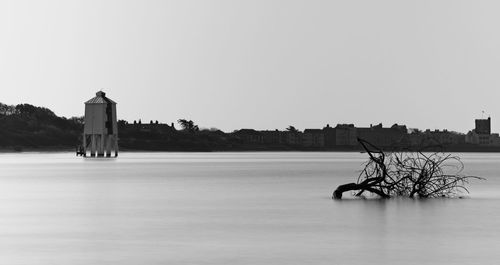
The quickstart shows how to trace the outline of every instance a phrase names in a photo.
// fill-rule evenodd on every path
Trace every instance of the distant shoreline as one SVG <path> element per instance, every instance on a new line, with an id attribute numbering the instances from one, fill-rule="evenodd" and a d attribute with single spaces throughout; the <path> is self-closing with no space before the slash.
<path id="1" fill-rule="evenodd" d="M 264 153 L 269 152 L 285 152 L 283 153 L 294 152 L 311 153 L 315 152 L 328 153 L 326 152 L 337 153 L 345 152 L 352 153 L 358 153 L 363 151 L 360 149 L 309 149 L 282 149 L 278 148 L 274 149 L 249 149 L 203 150 L 189 149 L 191 150 L 173 149 L 169 150 L 149 149 L 135 149 L 123 148 L 119 150 L 119 152 L 136 153 L 142 152 L 161 153 L 228 153 L 233 152 L 237 153 L 254 152 Z M 24 153 L 37 152 L 48 153 L 65 152 L 76 153 L 75 148 L 61 146 L 53 147 L 42 147 L 38 148 L 30 147 L 0 147 L 0 153 Z M 480 147 L 461 149 L 463 148 L 450 148 L 425 150 L 425 152 L 430 152 L 434 151 L 450 153 L 500 153 L 500 148 L 484 147 Z M 391 151 L 391 149 L 385 148 L 387 149 L 381 148 L 385 151 Z M 410 152 L 415 152 L 415 150 L 407 150 Z"/>
<path id="2" fill-rule="evenodd" d="M 169 125 L 151 121 L 147 123 L 135 122 L 131 124 L 123 120 L 118 121 L 117 129 L 119 133 L 118 150 L 128 152 L 293 152 L 359 152 L 363 150 L 356 141 L 360 137 L 385 151 L 398 150 L 422 150 L 422 145 L 430 147 L 423 150 L 430 151 L 459 152 L 500 152 L 500 135 L 490 133 L 490 120 L 475 120 L 480 126 L 476 130 L 483 133 L 468 135 L 446 131 L 410 131 L 403 125 L 394 125 L 385 129 L 381 124 L 364 128 L 355 127 L 351 124 L 340 124 L 335 127 L 326 126 L 322 129 L 306 129 L 302 132 L 291 125 L 283 131 L 275 130 L 258 131 L 253 129 L 242 129 L 228 133 L 215 129 L 200 129 L 190 120 L 179 119 L 181 129 L 176 129 L 173 123 Z M 58 116 L 49 109 L 26 104 L 13 106 L 0 103 L 0 121 L 2 125 L 0 129 L 0 153 L 33 152 L 76 152 L 76 147 L 83 144 L 84 119 L 80 117 L 67 118 Z M 466 141 L 466 137 L 472 137 L 472 141 Z M 489 145 L 483 145 L 479 143 L 489 143 Z M 488 127 L 484 130 L 479 130 L 483 127 Z M 481 136 L 481 141 L 475 138 Z"/>

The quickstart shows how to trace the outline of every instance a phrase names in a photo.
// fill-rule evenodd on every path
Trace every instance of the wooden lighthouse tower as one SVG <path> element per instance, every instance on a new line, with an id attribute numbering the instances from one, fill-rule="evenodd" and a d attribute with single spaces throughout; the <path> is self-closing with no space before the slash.
<path id="1" fill-rule="evenodd" d="M 111 157 L 111 154 L 114 153 L 114 157 L 118 157 L 118 136 L 117 132 L 118 126 L 117 126 L 116 103 L 107 97 L 103 91 L 97 92 L 95 97 L 85 102 L 85 114 L 84 123 L 83 144 L 83 148 L 82 152 L 83 156 L 87 156 L 89 150 L 90 152 L 90 157 Z"/>

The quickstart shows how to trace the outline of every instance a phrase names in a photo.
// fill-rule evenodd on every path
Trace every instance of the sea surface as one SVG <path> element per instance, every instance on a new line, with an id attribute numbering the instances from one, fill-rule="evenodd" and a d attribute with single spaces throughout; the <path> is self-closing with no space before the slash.
<path id="1" fill-rule="evenodd" d="M 465 174 L 484 176 L 486 181 L 474 181 L 469 185 L 470 193 L 467 199 L 439 199 L 419 200 L 403 199 L 375 200 L 347 199 L 339 201 L 330 199 L 332 192 L 338 185 L 354 181 L 367 154 L 324 152 L 251 152 L 247 153 L 121 153 L 118 159 L 86 159 L 75 157 L 73 153 L 30 153 L 0 154 L 0 264 L 13 265 L 21 264 L 66 265 L 89 264 L 197 264 L 288 264 L 497 264 L 500 260 L 500 153 L 472 153 L 460 154 L 465 165 Z"/>

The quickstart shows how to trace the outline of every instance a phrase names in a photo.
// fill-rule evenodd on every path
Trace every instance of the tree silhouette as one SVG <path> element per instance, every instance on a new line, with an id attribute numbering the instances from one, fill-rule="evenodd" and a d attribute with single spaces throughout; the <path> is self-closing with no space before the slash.
<path id="1" fill-rule="evenodd" d="M 362 196 L 367 191 L 375 194 L 383 198 L 388 198 L 400 196 L 412 198 L 421 198 L 454 197 L 458 196 L 463 192 L 469 193 L 466 187 L 470 179 L 484 179 L 479 177 L 462 175 L 463 165 L 458 157 L 438 152 L 431 153 L 417 152 L 385 152 L 366 141 L 358 138 L 358 141 L 369 156 L 369 158 L 360 174 L 356 183 L 350 183 L 338 186 L 333 193 L 333 199 L 341 199 L 344 192 L 349 191 L 357 191 L 354 196 Z"/>
<path id="2" fill-rule="evenodd" d="M 197 125 L 196 126 L 192 120 L 180 119 L 179 118 L 178 122 L 182 129 L 183 130 L 192 133 L 199 131 L 199 127 Z"/>

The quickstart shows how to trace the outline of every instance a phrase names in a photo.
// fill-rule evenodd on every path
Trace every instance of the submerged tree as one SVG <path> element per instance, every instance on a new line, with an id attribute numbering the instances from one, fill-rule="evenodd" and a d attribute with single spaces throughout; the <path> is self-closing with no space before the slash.
<path id="1" fill-rule="evenodd" d="M 462 175 L 463 164 L 458 157 L 438 152 L 428 153 L 420 152 L 385 152 L 366 141 L 358 138 L 358 141 L 369 156 L 369 160 L 365 163 L 356 183 L 350 183 L 338 186 L 333 193 L 333 199 L 341 199 L 344 192 L 351 191 L 356 191 L 355 196 L 361 196 L 366 192 L 371 192 L 383 198 L 388 198 L 400 196 L 413 198 L 454 197 L 459 195 L 463 192 L 469 193 L 465 186 L 472 179 L 484 179 L 479 177 Z"/>

